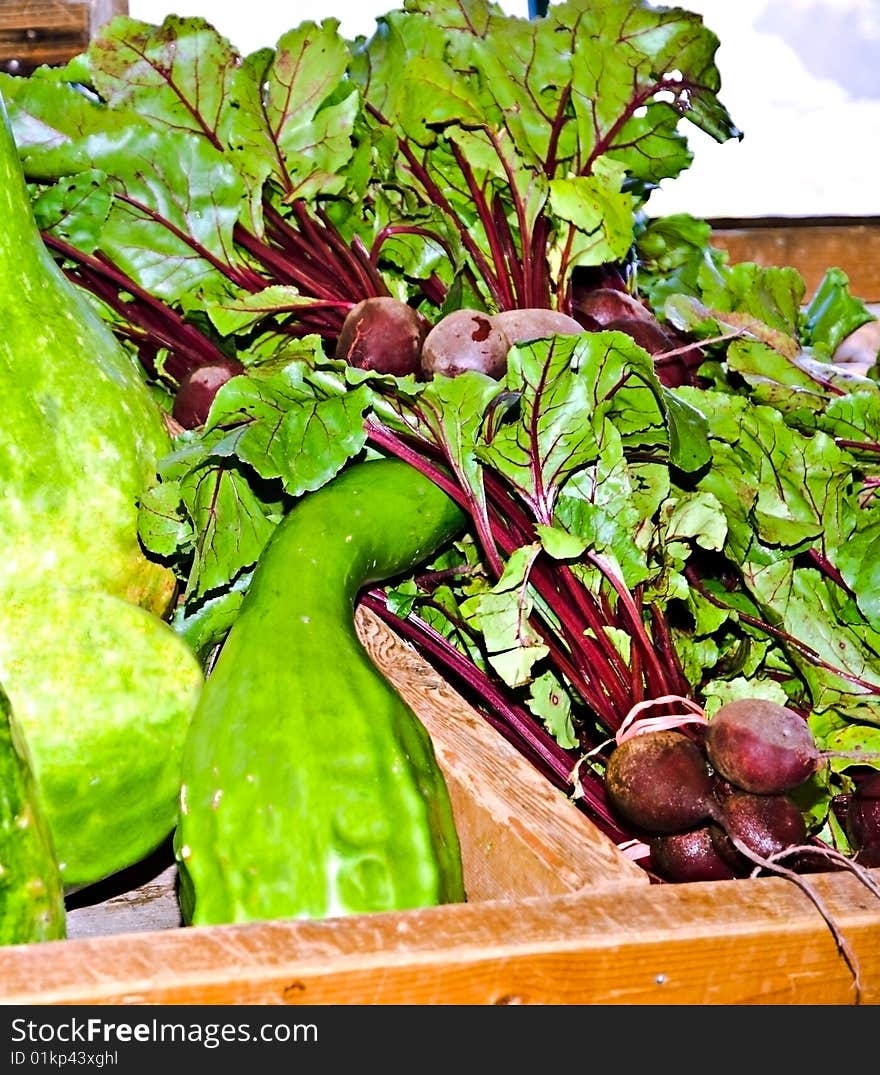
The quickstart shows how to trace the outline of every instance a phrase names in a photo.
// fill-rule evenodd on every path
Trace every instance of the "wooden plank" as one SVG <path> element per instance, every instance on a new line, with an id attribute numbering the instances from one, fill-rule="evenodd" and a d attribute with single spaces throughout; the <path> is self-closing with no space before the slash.
<path id="1" fill-rule="evenodd" d="M 119 891 L 112 891 L 97 903 L 95 894 L 89 899 L 78 901 L 74 899 L 67 912 L 68 937 L 89 937 L 112 936 L 118 933 L 154 933 L 164 930 L 178 929 L 182 927 L 181 910 L 177 902 L 177 873 L 169 848 L 164 848 L 162 858 L 157 860 L 157 873 L 139 885 Z M 103 895 L 104 886 L 98 886 L 97 895 Z"/>
<path id="2" fill-rule="evenodd" d="M 480 1004 L 794 1004 L 843 1005 L 880 1003 L 880 922 L 877 899 L 850 873 L 813 875 L 812 881 L 858 962 L 861 994 L 856 996 L 852 974 L 815 906 L 796 886 L 780 877 L 681 885 L 623 885 L 615 891 L 596 889 L 545 898 L 452 905 L 397 914 L 363 915 L 315 922 L 287 921 L 205 927 L 21 946 L 0 950 L 0 1004 Z"/>
<path id="3" fill-rule="evenodd" d="M 450 790 L 458 831 L 462 834 L 466 890 L 471 900 L 527 897 L 576 890 L 586 885 L 647 883 L 647 874 L 625 856 L 564 796 L 473 710 L 412 648 L 399 640 L 373 615 L 361 607 L 356 618 L 359 636 L 376 664 L 418 714 L 431 736 Z"/>
<path id="4" fill-rule="evenodd" d="M 85 47 L 90 37 L 90 7 L 85 2 L 65 3 L 60 0 L 27 0 L 22 4 L 4 5 L 0 12 L 0 66 L 8 73 L 26 75 L 37 66 L 62 64 Z"/>
<path id="5" fill-rule="evenodd" d="M 4 2 L 0 8 L 0 30 L 5 31 L 34 29 L 42 27 L 47 29 L 77 31 L 88 25 L 90 13 L 90 0 L 30 0 L 20 0 L 15 3 Z"/>
<path id="6" fill-rule="evenodd" d="M 805 279 L 808 297 L 814 292 L 828 268 L 837 267 L 847 273 L 852 293 L 867 303 L 880 303 L 880 218 L 859 218 L 832 217 L 828 218 L 793 218 L 787 221 L 776 218 L 745 220 L 718 219 L 710 222 L 712 229 L 712 245 L 727 251 L 731 262 L 753 261 L 762 266 L 789 266 L 797 269 Z"/>
<path id="7" fill-rule="evenodd" d="M 128 0 L 23 0 L 15 4 L 3 3 L 0 7 L 0 69 L 13 74 L 26 75 L 39 65 L 61 65 L 81 51 L 99 28 L 114 15 L 128 13 Z"/>

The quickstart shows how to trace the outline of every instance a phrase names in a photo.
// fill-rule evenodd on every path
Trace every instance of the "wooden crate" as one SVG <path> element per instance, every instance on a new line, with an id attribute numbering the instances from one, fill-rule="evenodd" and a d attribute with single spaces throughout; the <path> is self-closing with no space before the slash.
<path id="1" fill-rule="evenodd" d="M 128 0 L 23 0 L 14 4 L 5 0 L 0 5 L 0 70 L 24 76 L 40 65 L 61 65 L 84 49 L 98 28 L 114 15 L 128 13 Z"/>
<path id="2" fill-rule="evenodd" d="M 695 884 L 656 884 L 589 823 L 566 797 L 553 789 L 410 648 L 367 613 L 358 614 L 359 633 L 381 669 L 418 711 L 432 736 L 449 783 L 463 846 L 469 902 L 408 912 L 361 915 L 316 921 L 285 921 L 189 928 L 178 925 L 171 867 L 137 888 L 75 913 L 78 933 L 69 940 L 0 948 L 0 1003 L 68 1005 L 191 1004 L 572 1004 L 854 1004 L 857 998 L 850 972 L 817 908 L 796 886 L 778 877 Z M 858 960 L 863 1005 L 880 1003 L 880 903 L 850 872 L 815 875 L 811 880 Z"/>
<path id="3" fill-rule="evenodd" d="M 708 221 L 712 228 L 712 245 L 728 252 L 731 262 L 753 261 L 762 266 L 789 266 L 797 269 L 804 278 L 809 298 L 829 267 L 839 267 L 848 274 L 851 293 L 871 305 L 880 304 L 880 217 L 848 217 L 843 215 L 823 217 L 720 218 Z"/>

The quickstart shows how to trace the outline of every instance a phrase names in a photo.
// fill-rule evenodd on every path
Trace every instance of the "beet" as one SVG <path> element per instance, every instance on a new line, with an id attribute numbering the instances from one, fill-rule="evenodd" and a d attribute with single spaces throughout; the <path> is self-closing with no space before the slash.
<path id="1" fill-rule="evenodd" d="M 854 861 L 859 865 L 867 869 L 872 869 L 880 867 L 880 844 L 876 844 L 861 849 L 856 853 Z"/>
<path id="2" fill-rule="evenodd" d="M 655 369 L 661 382 L 668 387 L 675 387 L 693 382 L 694 370 L 704 361 L 704 353 L 699 345 L 674 329 L 660 322 L 649 307 L 628 292 L 615 287 L 598 287 L 577 293 L 573 306 L 574 315 L 587 331 L 614 330 L 624 332 L 655 359 Z"/>
<path id="3" fill-rule="evenodd" d="M 615 287 L 599 287 L 578 292 L 573 299 L 573 313 L 576 319 L 584 324 L 597 323 L 601 326 L 606 326 L 613 321 L 627 321 L 635 319 L 657 323 L 655 316 L 647 306 L 628 292 Z"/>
<path id="4" fill-rule="evenodd" d="M 860 779 L 850 797 L 845 814 L 845 829 L 851 845 L 858 853 L 859 862 L 874 865 L 880 865 L 880 771 L 876 771 Z"/>
<path id="5" fill-rule="evenodd" d="M 491 316 L 491 320 L 494 326 L 500 328 L 511 345 L 554 335 L 580 335 L 584 330 L 583 326 L 575 319 L 557 310 L 538 308 L 524 308 L 502 311 Z"/>
<path id="6" fill-rule="evenodd" d="M 720 855 L 711 834 L 713 826 L 704 825 L 681 832 L 656 835 L 649 840 L 650 862 L 657 873 L 671 881 L 684 882 L 728 880 L 738 876 L 726 858 Z"/>
<path id="7" fill-rule="evenodd" d="M 654 367 L 659 380 L 667 387 L 676 387 L 693 383 L 695 370 L 705 358 L 702 348 L 697 344 L 657 321 L 639 317 L 614 319 L 596 327 L 603 330 L 623 331 L 654 358 Z"/>
<path id="8" fill-rule="evenodd" d="M 422 314 L 402 300 L 388 296 L 378 296 L 359 301 L 347 314 L 336 342 L 334 357 L 358 368 L 398 376 L 415 375 L 420 371 L 421 349 L 431 325 Z"/>
<path id="9" fill-rule="evenodd" d="M 825 763 L 805 720 L 794 711 L 780 704 L 763 699 L 735 699 L 723 705 L 710 720 L 705 733 L 705 749 L 710 762 L 719 774 L 742 790 L 758 794 L 781 794 L 801 785 Z"/>
<path id="10" fill-rule="evenodd" d="M 704 727 L 702 736 L 694 739 L 675 729 L 638 731 L 617 744 L 607 759 L 604 785 L 610 806 L 625 820 L 648 834 L 649 861 L 658 880 L 693 881 L 732 879 L 763 871 L 782 877 L 796 885 L 812 902 L 832 932 L 837 948 L 852 974 L 856 990 L 860 992 L 858 960 L 818 891 L 802 875 L 820 867 L 850 870 L 874 896 L 880 898 L 880 886 L 868 868 L 880 862 L 877 844 L 861 850 L 855 860 L 818 840 L 808 841 L 806 818 L 794 801 L 784 793 L 757 793 L 743 789 L 742 782 L 772 784 L 799 785 L 824 762 L 804 721 L 792 710 L 759 700 L 728 703 Z M 876 807 L 880 777 L 876 789 L 865 788 L 866 821 Z M 862 823 L 861 806 L 852 807 L 856 826 Z M 715 721 L 714 754 L 709 757 Z"/>
<path id="11" fill-rule="evenodd" d="M 754 855 L 761 860 L 768 859 L 784 851 L 804 845 L 807 837 L 806 825 L 802 812 L 787 795 L 762 795 L 741 791 L 729 795 L 721 805 L 712 837 L 718 853 L 738 872 L 742 872 Z"/>
<path id="12" fill-rule="evenodd" d="M 469 370 L 476 370 L 496 379 L 502 378 L 506 372 L 510 342 L 502 329 L 493 322 L 492 315 L 475 309 L 462 308 L 445 315 L 428 333 L 422 346 L 421 371 L 428 380 L 436 375 L 455 376 Z"/>
<path id="13" fill-rule="evenodd" d="M 211 405 L 220 387 L 234 376 L 244 373 L 246 368 L 235 358 L 216 361 L 193 369 L 183 378 L 175 394 L 172 410 L 172 417 L 185 429 L 194 429 L 204 424 L 207 419 Z"/>
<path id="14" fill-rule="evenodd" d="M 704 754 L 699 745 L 681 732 L 674 730 L 658 730 L 636 734 L 617 745 L 608 758 L 605 775 L 606 790 L 612 806 L 631 823 L 648 832 L 661 833 L 676 832 L 696 826 L 710 817 L 716 808 L 713 797 L 711 773 Z"/>

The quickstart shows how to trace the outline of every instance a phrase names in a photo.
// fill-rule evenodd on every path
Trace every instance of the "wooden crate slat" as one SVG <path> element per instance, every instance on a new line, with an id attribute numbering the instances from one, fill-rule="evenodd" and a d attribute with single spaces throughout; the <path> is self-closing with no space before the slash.
<path id="1" fill-rule="evenodd" d="M 90 6 L 87 0 L 23 0 L 17 3 L 4 3 L 0 8 L 0 30 L 21 32 L 43 28 L 47 30 L 64 30 L 76 33 L 89 26 Z"/>
<path id="2" fill-rule="evenodd" d="M 794 218 L 790 220 L 748 220 L 712 222 L 712 245 L 727 251 L 732 263 L 754 261 L 761 266 L 795 267 L 805 279 L 808 299 L 821 281 L 827 269 L 834 267 L 840 268 L 848 274 L 851 293 L 869 304 L 880 303 L 880 218 L 858 219 Z"/>
<path id="3" fill-rule="evenodd" d="M 458 904 L 399 913 L 363 915 L 312 922 L 285 921 L 179 929 L 159 933 L 72 940 L 7 948 L 0 952 L 0 1004 L 480 1004 L 788 1004 L 851 1005 L 857 1002 L 853 976 L 816 907 L 796 886 L 779 877 L 673 885 L 629 885 L 527 900 Z M 880 1004 L 880 937 L 876 900 L 853 875 L 823 874 L 810 878 L 858 961 L 862 1004 Z"/>
<path id="4" fill-rule="evenodd" d="M 625 856 L 569 801 L 484 720 L 412 648 L 397 638 L 375 615 L 360 607 L 355 618 L 359 636 L 376 665 L 417 713 L 432 738 L 439 762 L 446 776 L 458 828 L 468 839 L 462 841 L 466 888 L 470 899 L 520 898 L 573 891 L 587 885 L 648 883 L 646 872 Z"/>
<path id="5" fill-rule="evenodd" d="M 24 0 L 20 3 L 0 5 L 0 69 L 13 73 L 25 75 L 39 65 L 61 65 L 84 49 L 97 29 L 113 15 L 128 12 L 128 0 Z"/>

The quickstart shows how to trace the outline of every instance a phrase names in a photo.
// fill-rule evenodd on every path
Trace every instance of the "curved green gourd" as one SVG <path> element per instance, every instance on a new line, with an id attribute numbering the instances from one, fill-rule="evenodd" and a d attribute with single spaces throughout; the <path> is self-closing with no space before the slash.
<path id="1" fill-rule="evenodd" d="M 192 721 L 184 755 L 180 814 L 174 840 L 180 876 L 180 901 L 185 921 L 195 925 L 289 917 L 312 918 L 410 908 L 464 900 L 459 843 L 446 786 L 427 733 L 413 712 L 371 662 L 356 633 L 353 608 L 360 588 L 412 569 L 461 532 L 465 518 L 449 497 L 411 466 L 395 459 L 356 463 L 319 490 L 301 499 L 279 526 L 260 559 L 244 601 L 204 687 Z"/>
<path id="2" fill-rule="evenodd" d="M 86 297 L 63 274 L 46 249 L 36 225 L 4 103 L 0 95 L 0 379 L 4 416 L 0 429 L 0 587 L 49 578 L 111 592 L 164 615 L 175 590 L 172 571 L 144 557 L 137 535 L 137 499 L 155 479 L 156 461 L 171 448 L 163 417 L 137 367 Z"/>
<path id="3" fill-rule="evenodd" d="M 38 794 L 28 749 L 7 696 L 0 687 L 0 946 L 62 939 L 67 935 L 63 888 L 51 836 Z"/>
<path id="4" fill-rule="evenodd" d="M 175 828 L 180 785 L 180 765 L 186 733 L 204 678 L 200 662 L 164 619 L 113 594 L 46 584 L 10 589 L 0 602 L 0 683 L 4 683 L 28 747 L 65 888 L 69 890 L 91 884 L 135 863 L 158 847 Z"/>

